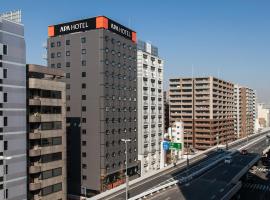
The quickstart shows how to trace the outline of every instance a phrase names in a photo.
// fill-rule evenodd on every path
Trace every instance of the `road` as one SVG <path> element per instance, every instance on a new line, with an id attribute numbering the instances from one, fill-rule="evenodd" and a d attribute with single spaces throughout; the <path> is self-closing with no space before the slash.
<path id="1" fill-rule="evenodd" d="M 239 200 L 255 200 L 253 199 L 260 200 L 269 200 L 270 198 L 270 160 L 268 160 L 268 162 L 263 164 L 261 161 L 249 171 L 248 176 L 248 178 L 243 179 L 243 185 L 241 189 L 236 196 Z"/>
<path id="2" fill-rule="evenodd" d="M 141 182 L 132 187 L 130 187 L 129 191 L 130 197 L 136 196 L 137 195 L 158 185 L 162 183 L 175 178 L 175 177 L 179 177 L 179 174 L 182 174 L 186 176 L 189 173 L 191 173 L 200 169 L 212 162 L 218 158 L 222 155 L 224 155 L 224 152 L 214 152 L 216 151 L 204 156 L 206 156 L 205 158 L 199 161 L 195 162 L 191 164 L 188 171 L 186 171 L 186 164 L 181 165 L 164 172 L 152 178 L 145 180 L 145 182 Z M 124 200 L 125 199 L 125 195 L 124 191 L 119 194 L 114 195 L 104 198 L 105 199 L 120 200 Z"/>
<path id="3" fill-rule="evenodd" d="M 201 199 L 218 200 L 222 198 L 234 185 L 231 181 L 245 166 L 257 156 L 256 154 L 241 155 L 240 153 L 233 154 L 233 160 L 231 164 L 225 164 L 224 162 L 220 162 L 219 164 L 209 171 L 198 178 L 193 180 L 189 184 L 181 185 L 176 186 L 168 192 L 168 191 L 158 194 L 154 197 L 148 199 L 163 200 L 169 197 L 170 198 L 176 200 L 181 200 L 185 199 L 190 200 L 197 200 Z"/>
<path id="4" fill-rule="evenodd" d="M 181 200 L 185 199 L 189 200 L 193 200 L 210 199 L 210 200 L 221 199 L 234 185 L 229 183 L 246 165 L 266 148 L 270 144 L 264 140 L 262 140 L 256 144 L 251 146 L 248 150 L 249 151 L 248 155 L 242 155 L 239 153 L 233 154 L 233 160 L 232 164 L 226 164 L 222 162 L 198 178 L 191 181 L 190 184 L 180 185 L 175 186 L 163 192 L 158 193 L 147 199 L 156 200 L 162 200 L 166 199 Z"/>
<path id="5" fill-rule="evenodd" d="M 129 187 L 129 191 L 130 197 L 131 197 L 135 196 L 156 186 L 174 179 L 179 177 L 180 176 L 185 176 L 185 174 L 189 174 L 202 168 L 219 158 L 222 153 L 223 152 L 216 152 L 214 151 L 205 155 L 204 154 L 204 159 L 199 159 L 191 165 L 190 166 L 188 172 L 184 170 L 186 170 L 186 164 L 184 163 L 179 165 L 174 168 L 169 169 L 165 171 L 155 175 L 140 182 Z M 107 200 L 111 199 L 116 200 L 121 200 L 125 199 L 125 191 L 124 189 L 107 196 L 102 198 Z M 238 148 L 244 145 L 248 142 L 250 142 L 256 140 L 256 138 L 250 138 L 249 141 L 245 140 L 233 145 L 231 148 L 234 149 Z"/>

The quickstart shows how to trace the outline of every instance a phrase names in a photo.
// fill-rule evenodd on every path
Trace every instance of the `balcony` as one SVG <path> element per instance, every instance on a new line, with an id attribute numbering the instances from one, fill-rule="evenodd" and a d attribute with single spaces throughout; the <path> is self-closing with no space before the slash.
<path id="1" fill-rule="evenodd" d="M 29 122 L 34 122 L 32 123 L 37 122 L 41 122 L 41 117 L 40 113 L 35 113 L 29 116 Z"/>
<path id="2" fill-rule="evenodd" d="M 32 166 L 30 166 L 29 171 L 30 174 L 33 174 L 41 172 L 41 164 L 39 163 L 34 163 L 34 165 Z"/>
<path id="3" fill-rule="evenodd" d="M 30 132 L 29 135 L 29 139 L 40 139 L 41 137 L 41 132 L 38 132 L 38 130 L 33 131 L 35 132 Z"/>
<path id="4" fill-rule="evenodd" d="M 145 120 L 143 123 L 145 124 L 143 125 L 148 125 L 149 123 L 149 122 Z"/>
<path id="5" fill-rule="evenodd" d="M 35 123 L 33 122 L 45 122 L 49 121 L 47 122 L 54 121 L 62 121 L 62 119 L 63 115 L 61 114 L 42 114 L 37 112 L 37 113 L 30 114 L 29 118 L 29 122 Z"/>
<path id="6" fill-rule="evenodd" d="M 35 147 L 29 150 L 29 156 L 31 157 L 40 156 L 41 154 L 41 147 L 37 146 L 35 146 Z"/>
<path id="7" fill-rule="evenodd" d="M 31 105 L 40 106 L 41 104 L 41 100 L 36 98 L 32 99 L 29 99 L 29 105 Z"/>
<path id="8" fill-rule="evenodd" d="M 41 181 L 37 179 L 36 179 L 31 183 L 29 185 L 29 190 L 32 191 L 38 190 L 41 189 Z"/>
<path id="9" fill-rule="evenodd" d="M 149 142 L 148 138 L 147 140 L 146 138 L 144 141 L 144 144 L 148 144 Z"/>

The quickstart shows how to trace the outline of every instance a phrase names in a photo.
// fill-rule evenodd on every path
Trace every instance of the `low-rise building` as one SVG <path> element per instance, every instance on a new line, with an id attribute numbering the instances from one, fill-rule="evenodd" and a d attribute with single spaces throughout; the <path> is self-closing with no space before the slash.
<path id="1" fill-rule="evenodd" d="M 262 103 L 258 103 L 257 106 L 257 116 L 258 126 L 259 124 L 258 129 L 265 128 L 270 126 L 270 106 L 269 108 L 266 104 Z"/>

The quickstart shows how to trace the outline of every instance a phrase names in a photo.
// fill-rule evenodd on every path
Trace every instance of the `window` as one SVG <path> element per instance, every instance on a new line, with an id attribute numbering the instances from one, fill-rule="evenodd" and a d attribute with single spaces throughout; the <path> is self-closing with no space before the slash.
<path id="1" fill-rule="evenodd" d="M 85 169 L 87 168 L 87 165 L 86 164 L 82 164 L 82 168 Z"/>
<path id="2" fill-rule="evenodd" d="M 3 54 L 6 55 L 8 54 L 8 49 L 7 45 L 3 45 Z"/>
<path id="3" fill-rule="evenodd" d="M 86 84 L 84 83 L 82 83 L 82 88 L 85 89 L 86 88 Z"/>
<path id="4" fill-rule="evenodd" d="M 61 57 L 61 52 L 57 52 L 57 57 Z"/>
<path id="5" fill-rule="evenodd" d="M 82 145 L 85 146 L 86 146 L 86 141 L 82 141 Z"/>
<path id="6" fill-rule="evenodd" d="M 82 95 L 82 100 L 86 100 L 86 95 Z"/>
<path id="7" fill-rule="evenodd" d="M 41 125 L 41 130 L 53 130 L 62 129 L 62 125 L 61 121 L 57 121 L 53 122 L 42 122 Z"/>
<path id="8" fill-rule="evenodd" d="M 70 40 L 66 40 L 66 45 L 70 45 Z"/>
<path id="9" fill-rule="evenodd" d="M 55 68 L 55 64 L 51 64 L 51 68 Z"/>
<path id="10" fill-rule="evenodd" d="M 70 84 L 66 84 L 66 89 L 70 89 Z"/>
<path id="11" fill-rule="evenodd" d="M 85 112 L 86 110 L 86 106 L 82 106 L 82 111 Z"/>
<path id="12" fill-rule="evenodd" d="M 3 96 L 4 102 L 5 102 L 9 101 L 7 100 L 8 98 L 7 93 L 4 93 L 4 98 Z"/>
<path id="13" fill-rule="evenodd" d="M 59 47 L 61 46 L 61 42 L 59 40 L 57 43 L 58 48 Z"/>
<path id="14" fill-rule="evenodd" d="M 55 145 L 61 145 L 62 143 L 62 137 L 53 137 L 52 139 L 52 143 L 53 147 Z"/>
<path id="15" fill-rule="evenodd" d="M 70 95 L 66 95 L 66 100 L 70 100 Z"/>
<path id="16" fill-rule="evenodd" d="M 81 62 L 82 66 L 86 66 L 86 60 L 82 60 Z"/>
<path id="17" fill-rule="evenodd" d="M 70 67 L 70 62 L 66 62 L 66 67 Z"/>
<path id="18" fill-rule="evenodd" d="M 66 51 L 66 56 L 70 56 L 70 51 Z"/>
<path id="19" fill-rule="evenodd" d="M 61 68 L 61 63 L 57 63 L 57 68 Z"/>
<path id="20" fill-rule="evenodd" d="M 86 152 L 82 152 L 82 157 L 86 157 Z"/>
<path id="21" fill-rule="evenodd" d="M 3 69 L 3 78 L 7 78 L 8 76 L 7 69 Z"/>
<path id="22" fill-rule="evenodd" d="M 5 189 L 4 195 L 5 199 L 8 199 L 8 189 Z"/>
<path id="23" fill-rule="evenodd" d="M 66 73 L 66 78 L 70 78 L 70 73 Z"/>
<path id="24" fill-rule="evenodd" d="M 62 175 L 62 168 L 60 167 L 61 168 L 50 169 L 52 170 L 43 171 L 41 174 L 41 179 L 43 180 L 54 177 Z"/>
<path id="25" fill-rule="evenodd" d="M 88 179 L 87 178 L 87 176 L 83 175 L 82 178 L 84 180 Z"/>
<path id="26" fill-rule="evenodd" d="M 86 134 L 86 129 L 82 129 L 82 134 Z"/>
<path id="27" fill-rule="evenodd" d="M 56 153 L 41 155 L 41 163 L 47 163 L 56 161 L 61 160 L 62 160 L 62 153 L 60 152 Z"/>
<path id="28" fill-rule="evenodd" d="M 50 44 L 51 48 L 54 48 L 55 47 L 55 43 L 53 42 Z"/>
<path id="29" fill-rule="evenodd" d="M 81 51 L 82 54 L 86 54 L 86 49 L 82 49 L 82 53 Z"/>
<path id="30" fill-rule="evenodd" d="M 4 141 L 4 150 L 8 150 L 8 141 Z"/>
<path id="31" fill-rule="evenodd" d="M 61 145 L 62 143 L 62 138 L 60 137 L 53 137 L 49 138 L 45 138 L 41 139 L 41 146 L 44 147 L 50 146 Z"/>
<path id="32" fill-rule="evenodd" d="M 49 194 L 57 192 L 62 190 L 62 183 L 58 183 L 58 184 L 51 185 L 43 188 L 41 190 L 41 195 L 44 196 L 49 195 Z"/>
<path id="33" fill-rule="evenodd" d="M 69 112 L 70 111 L 70 107 L 68 107 L 70 106 L 66 107 L 66 111 Z"/>
<path id="34" fill-rule="evenodd" d="M 81 43 L 86 43 L 86 38 L 84 37 L 81 38 Z"/>
<path id="35" fill-rule="evenodd" d="M 6 117 L 4 117 L 4 126 L 8 126 L 8 118 Z"/>
<path id="36" fill-rule="evenodd" d="M 82 77 L 86 77 L 86 72 L 82 72 Z"/>
<path id="37" fill-rule="evenodd" d="M 82 123 L 86 123 L 86 118 L 82 118 Z"/>
<path id="38" fill-rule="evenodd" d="M 55 53 L 51 53 L 51 58 L 55 58 Z"/>

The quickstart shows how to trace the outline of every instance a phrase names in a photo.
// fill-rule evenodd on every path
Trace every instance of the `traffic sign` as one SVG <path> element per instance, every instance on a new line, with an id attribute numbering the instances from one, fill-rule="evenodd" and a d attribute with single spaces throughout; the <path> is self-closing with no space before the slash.
<path id="1" fill-rule="evenodd" d="M 163 148 L 165 151 L 169 150 L 170 146 L 170 142 L 166 141 L 163 141 Z"/>
<path id="2" fill-rule="evenodd" d="M 182 144 L 180 143 L 178 143 L 170 142 L 170 149 L 181 150 L 182 148 Z"/>

